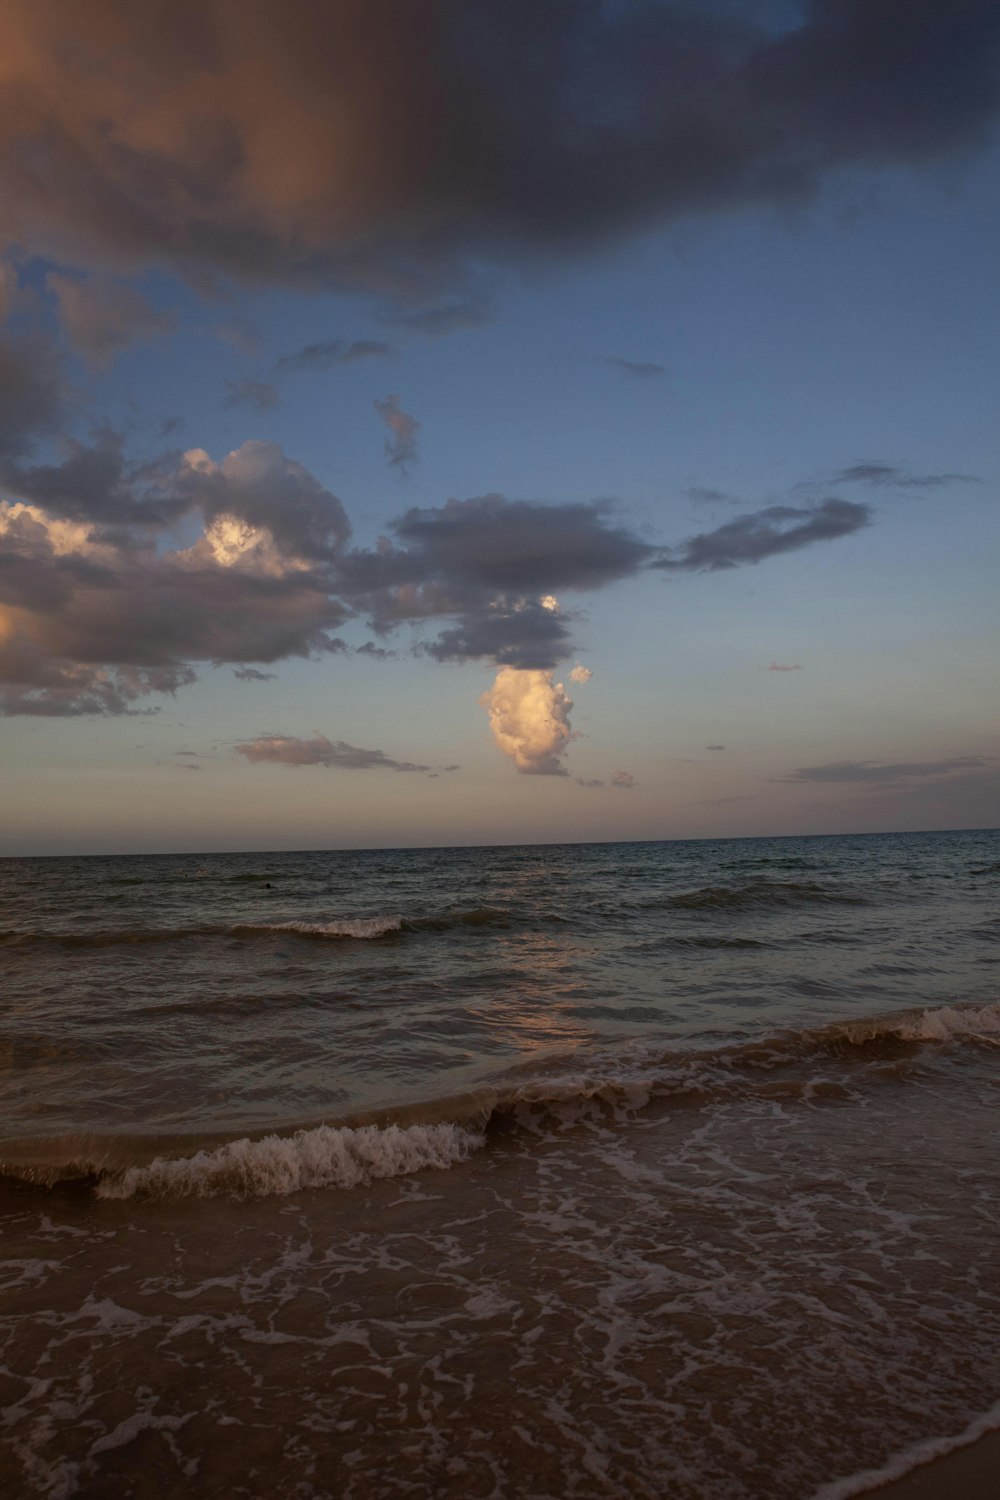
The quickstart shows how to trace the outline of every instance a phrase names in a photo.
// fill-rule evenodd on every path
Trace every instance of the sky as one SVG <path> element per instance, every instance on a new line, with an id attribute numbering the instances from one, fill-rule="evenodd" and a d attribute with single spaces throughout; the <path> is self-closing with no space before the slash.
<path id="1" fill-rule="evenodd" d="M 992 0 L 706 0 L 687 6 L 652 0 L 181 0 L 0 0 L 0 855 L 377 847 L 922 830 L 1000 825 L 1000 544 L 997 385 L 1000 344 L 1000 7 Z"/>

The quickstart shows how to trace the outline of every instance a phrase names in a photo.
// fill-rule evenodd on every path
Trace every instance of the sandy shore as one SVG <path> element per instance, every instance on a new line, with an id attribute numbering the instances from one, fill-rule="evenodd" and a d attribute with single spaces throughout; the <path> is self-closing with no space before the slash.
<path id="1" fill-rule="evenodd" d="M 880 1500 L 950 1500 L 958 1494 L 965 1500 L 994 1500 L 1000 1492 L 1000 1432 L 993 1431 L 974 1443 L 921 1466 L 902 1478 L 880 1487 L 871 1493 Z"/>
<path id="2" fill-rule="evenodd" d="M 950 1500 L 958 1494 L 965 1500 L 994 1500 L 1000 1492 L 1000 1430 L 990 1430 L 977 1440 L 937 1457 L 929 1456 L 925 1462 L 896 1478 L 887 1479 L 880 1483 L 875 1473 L 835 1482 L 820 1489 L 814 1500 L 848 1500 L 855 1496 L 871 1496 L 873 1500 Z M 900 1467 L 907 1461 L 903 1455 L 897 1461 Z"/>

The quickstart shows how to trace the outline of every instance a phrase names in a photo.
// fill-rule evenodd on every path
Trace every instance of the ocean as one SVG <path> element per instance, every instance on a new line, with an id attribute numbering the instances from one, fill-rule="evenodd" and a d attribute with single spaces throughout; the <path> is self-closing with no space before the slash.
<path id="1" fill-rule="evenodd" d="M 648 1497 L 652 1500 L 840 1500 L 1000 1421 L 1000 832 L 950 833 L 425 850 L 3 860 L 0 868 L 0 1491 L 7 1496 L 488 1497 Z"/>

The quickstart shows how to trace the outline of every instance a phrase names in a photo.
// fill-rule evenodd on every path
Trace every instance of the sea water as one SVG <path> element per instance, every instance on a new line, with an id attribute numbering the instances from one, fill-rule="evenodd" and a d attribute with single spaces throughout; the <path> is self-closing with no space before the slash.
<path id="1" fill-rule="evenodd" d="M 0 861 L 0 1479 L 14 1495 L 530 1496 L 829 1497 L 854 1494 L 874 1473 L 1000 1420 L 1000 1152 L 1000 833 L 975 833 L 399 851 Z"/>

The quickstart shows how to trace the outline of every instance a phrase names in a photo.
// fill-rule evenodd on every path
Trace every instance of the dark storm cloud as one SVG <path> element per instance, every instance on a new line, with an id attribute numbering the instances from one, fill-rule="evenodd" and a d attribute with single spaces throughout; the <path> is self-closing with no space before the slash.
<path id="1" fill-rule="evenodd" d="M 431 770 L 430 766 L 397 760 L 384 754 L 381 750 L 356 747 L 341 741 L 333 741 L 322 735 L 316 735 L 312 740 L 286 736 L 259 736 L 252 741 L 234 746 L 235 752 L 253 763 L 269 763 L 295 767 L 321 765 L 326 767 L 353 770 L 372 770 L 385 769 L 401 772 L 425 773 Z"/>
<path id="2" fill-rule="evenodd" d="M 909 489 L 933 489 L 956 483 L 979 483 L 978 477 L 961 473 L 945 472 L 917 475 L 911 474 L 902 467 L 879 461 L 869 461 L 849 466 L 834 474 L 829 483 L 838 485 L 849 484 L 863 484 L 881 487 Z"/>
<path id="3" fill-rule="evenodd" d="M 281 356 L 274 365 L 277 374 L 304 372 L 322 373 L 337 365 L 351 364 L 369 358 L 387 357 L 395 353 L 393 346 L 385 341 L 373 340 L 349 341 L 333 339 L 310 344 L 297 351 Z"/>
<path id="4" fill-rule="evenodd" d="M 966 756 L 930 762 L 883 763 L 872 761 L 840 761 L 819 766 L 798 768 L 782 779 L 786 781 L 825 784 L 838 783 L 897 786 L 986 769 L 996 763 L 993 757 Z"/>
<path id="5" fill-rule="evenodd" d="M 738 517 L 711 532 L 699 534 L 659 557 L 652 566 L 668 570 L 715 571 L 758 563 L 767 558 L 824 541 L 833 540 L 856 532 L 869 524 L 871 515 L 867 506 L 839 499 L 828 499 L 812 507 L 774 506 Z"/>
<path id="6" fill-rule="evenodd" d="M 0 54 L 7 59 L 0 94 L 0 237 L 65 262 L 101 261 L 121 270 L 165 263 L 202 285 L 215 271 L 251 280 L 363 286 L 386 296 L 455 296 L 464 261 L 572 251 L 686 214 L 804 198 L 837 168 L 919 163 L 981 143 L 997 111 L 1000 8 L 993 0 L 807 0 L 787 5 L 604 4 L 599 0 L 349 0 L 332 6 L 296 0 L 247 7 L 245 0 L 176 0 L 167 6 L 110 0 L 68 6 L 6 0 L 0 15 Z"/>
<path id="7" fill-rule="evenodd" d="M 618 357 L 609 357 L 607 363 L 617 367 L 627 375 L 634 378 L 643 379 L 654 379 L 666 375 L 666 367 L 656 363 L 633 361 Z"/>

